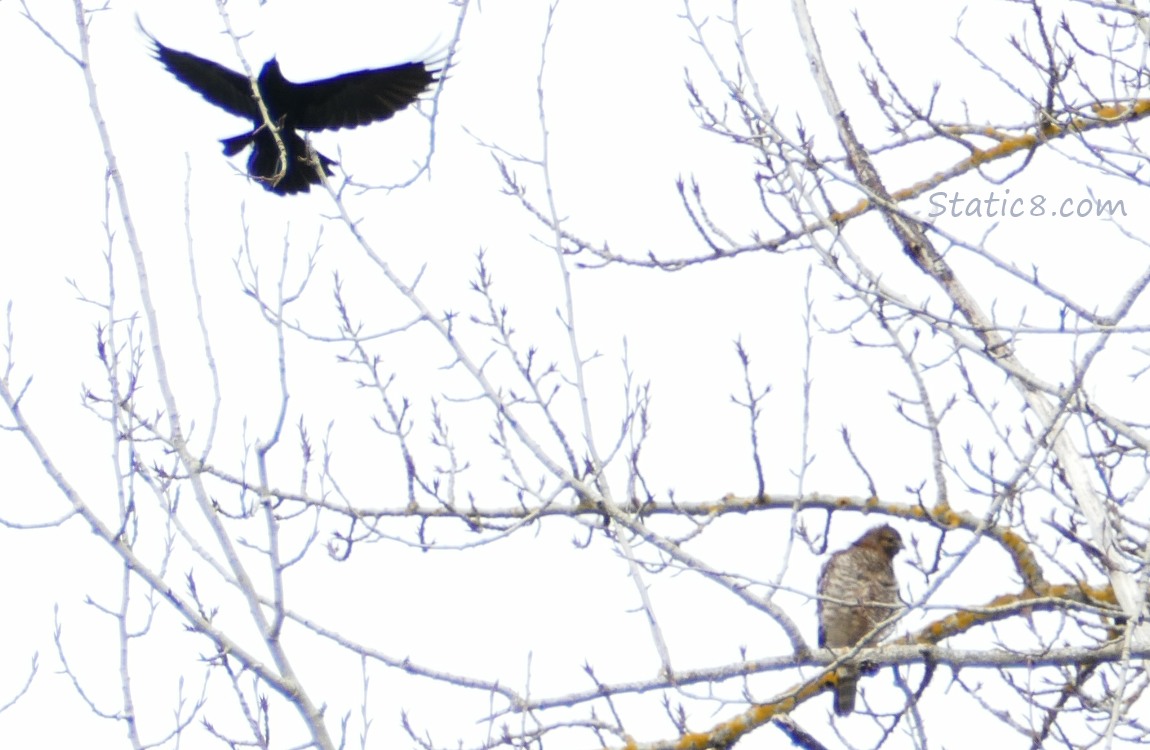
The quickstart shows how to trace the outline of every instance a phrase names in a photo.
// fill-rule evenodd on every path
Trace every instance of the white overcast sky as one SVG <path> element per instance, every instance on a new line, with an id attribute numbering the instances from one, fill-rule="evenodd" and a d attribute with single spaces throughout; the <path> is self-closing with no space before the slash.
<path id="1" fill-rule="evenodd" d="M 338 271 L 376 329 L 402 324 L 412 317 L 406 301 L 380 283 L 337 221 L 325 191 L 284 199 L 243 178 L 244 157 L 225 159 L 218 141 L 247 127 L 180 84 L 154 60 L 134 18 L 166 45 L 239 68 L 211 0 L 116 0 L 91 18 L 95 78 L 156 293 L 178 394 L 189 416 L 209 406 L 188 277 L 183 211 L 187 180 L 198 272 L 225 384 L 220 446 L 265 433 L 276 410 L 274 343 L 252 302 L 242 294 L 233 263 L 246 225 L 263 280 L 274 284 L 286 238 L 296 275 L 322 229 L 324 241 L 312 291 L 294 313 L 331 333 L 331 273 Z M 624 340 L 638 379 L 653 381 L 654 432 L 648 449 L 658 492 L 696 501 L 755 491 L 743 413 L 729 398 L 742 387 L 732 342 L 742 338 L 761 384 L 771 384 L 763 439 L 769 492 L 794 492 L 804 339 L 800 302 L 808 256 L 751 256 L 674 273 L 616 268 L 575 274 L 582 349 L 599 352 L 591 385 L 605 432 L 619 409 Z M 631 257 L 685 257 L 706 254 L 674 191 L 678 176 L 699 178 L 716 222 L 742 233 L 774 231 L 757 207 L 747 154 L 701 129 L 689 109 L 683 71 L 719 106 L 723 93 L 673 1 L 563 0 L 557 10 L 544 79 L 555 196 L 572 232 Z M 35 377 L 24 407 L 71 480 L 95 496 L 109 483 L 107 430 L 82 408 L 82 384 L 101 385 L 93 335 L 102 313 L 77 296 L 106 294 L 103 158 L 79 69 L 25 20 L 16 0 L 0 1 L 0 133 L 5 153 L 0 191 L 0 306 L 10 303 L 17 378 Z M 396 547 L 336 564 L 319 555 L 297 584 L 308 607 L 368 641 L 374 632 L 428 664 L 522 684 L 532 651 L 532 690 L 541 695 L 575 689 L 584 660 L 605 680 L 646 679 L 659 667 L 622 561 L 571 549 L 575 526 L 556 523 L 487 549 L 430 556 Z M 487 144 L 537 158 L 541 142 L 535 95 L 547 4 L 533 0 L 487 0 L 470 8 L 454 66 L 439 98 L 431 173 L 405 189 L 347 196 L 379 252 L 408 280 L 425 268 L 420 289 L 434 310 L 471 310 L 475 252 L 484 249 L 521 334 L 562 357 L 559 276 L 541 228 L 504 194 Z M 7 614 L 0 656 L 0 701 L 15 689 L 2 675 L 23 673 L 36 650 L 43 669 L 25 703 L 0 716 L 0 745 L 16 747 L 119 746 L 120 728 L 91 716 L 59 676 L 51 637 L 56 604 L 78 669 L 91 669 L 94 692 L 115 690 L 110 622 L 101 633 L 83 597 L 102 595 L 118 564 L 75 519 L 63 529 L 0 532 L 0 590 Z M 276 54 L 288 79 L 302 81 L 444 53 L 456 23 L 456 8 L 443 1 L 234 0 L 227 5 L 253 67 Z M 813 2 L 820 38 L 853 120 L 878 140 L 857 71 L 860 54 L 853 7 L 909 94 L 923 101 L 936 81 L 946 119 L 960 119 L 965 101 L 975 122 L 1033 120 L 952 43 L 959 3 Z M 890 420 L 889 389 L 909 390 L 907 379 L 889 381 L 889 352 L 862 352 L 830 339 L 815 354 L 817 453 L 804 490 L 861 495 L 866 487 L 833 436 L 846 424 L 883 490 L 905 501 L 904 489 L 928 479 L 928 451 L 919 433 Z M 708 610 L 709 589 L 678 580 L 673 590 L 653 587 L 680 668 L 736 661 L 741 644 L 752 658 L 777 653 L 759 613 Z M 744 3 L 750 59 L 783 120 L 801 119 L 829 151 L 833 135 L 802 58 L 787 3 Z M 1054 278 L 1106 297 L 1104 271 L 1129 272 L 1096 238 L 1112 231 L 1099 223 L 1018 221 L 995 229 Z M 428 148 L 428 119 L 409 109 L 384 124 L 315 136 L 315 144 L 365 183 L 405 183 Z M 15 435 L 0 436 L 0 515 L 11 523 L 34 524 L 61 516 L 68 508 Z M 365 401 L 327 347 L 293 346 L 293 404 L 319 405 L 340 427 L 361 419 Z M 449 710 L 416 682 L 379 682 L 425 727 L 440 722 L 436 741 L 450 744 L 483 709 L 478 695 Z M 459 384 L 441 370 L 450 356 L 428 336 L 397 341 L 394 355 L 421 410 L 429 396 Z M 780 541 L 786 530 L 731 518 L 727 533 L 697 552 L 753 576 L 766 539 Z M 1086 195 L 1088 189 L 1132 205 L 1145 199 L 1088 172 L 1067 179 L 1041 162 L 1009 187 L 1019 194 Z M 368 504 L 395 503 L 379 475 L 349 470 L 358 461 L 374 467 L 381 443 L 349 426 L 337 438 L 336 457 Z M 966 13 L 961 35 L 991 58 L 1009 56 L 1010 5 L 979 2 Z M 28 0 L 28 9 L 73 52 L 78 47 L 70 2 Z M 949 152 L 889 166 L 888 187 L 902 187 L 946 167 L 958 158 Z M 135 283 L 113 205 L 118 281 L 125 311 L 135 310 Z M 882 234 L 874 263 L 890 263 L 892 281 L 916 273 Z M 843 546 L 872 521 L 855 519 L 836 528 L 831 547 Z M 377 731 L 406 747 L 395 713 L 378 717 Z M 795 595 L 796 618 L 813 641 L 813 605 Z M 355 705 L 357 685 L 323 697 L 340 711 Z M 519 163 L 516 172 L 542 202 L 540 171 Z M 460 440 L 484 440 L 489 424 L 459 425 Z M 723 26 L 713 17 L 706 29 L 729 62 Z M 826 306 L 824 326 L 845 324 L 849 310 Z M 767 729 L 740 747 L 767 747 L 780 736 Z M 729 12 L 727 3 L 696 3 L 698 14 Z M 996 187 L 973 176 L 959 184 L 984 192 Z M 171 702 L 172 684 L 159 681 L 154 698 Z M 808 719 L 828 710 L 824 699 L 802 709 Z M 812 588 L 816 560 L 798 557 Z M 1078 252 L 1086 247 L 1094 260 L 1084 272 Z M 1131 385 L 1115 375 L 1115 400 Z M 667 729 L 652 716 L 652 741 Z M 319 653 L 305 669 L 328 669 Z M 953 226 L 975 239 L 970 222 Z M 1147 230 L 1144 214 L 1127 223 Z"/>

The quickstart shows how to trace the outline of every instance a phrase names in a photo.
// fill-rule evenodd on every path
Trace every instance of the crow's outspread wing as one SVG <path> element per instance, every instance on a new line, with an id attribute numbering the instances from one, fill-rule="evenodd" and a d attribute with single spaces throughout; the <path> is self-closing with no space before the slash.
<path id="1" fill-rule="evenodd" d="M 251 83 L 246 76 L 228 69 L 216 63 L 185 52 L 178 51 L 167 47 L 153 39 L 155 55 L 174 76 L 186 85 L 200 94 L 209 102 L 233 114 L 257 122 L 263 119 L 253 97 Z"/>
<path id="2" fill-rule="evenodd" d="M 317 130 L 351 128 L 377 121 L 386 120 L 415 101 L 437 79 L 438 70 L 431 70 L 422 62 L 412 62 L 382 69 L 358 71 L 323 80 L 299 84 L 285 82 L 283 109 L 288 112 L 293 126 L 306 130 Z"/>
<path id="3" fill-rule="evenodd" d="M 308 191 L 311 185 L 323 184 L 323 175 L 331 176 L 333 160 L 313 150 L 297 131 L 351 128 L 387 119 L 414 102 L 443 72 L 418 61 L 381 69 L 365 70 L 307 83 L 292 83 L 284 78 L 275 57 L 264 65 L 257 79 L 258 92 L 275 128 L 267 128 L 249 79 L 214 62 L 166 47 L 149 35 L 156 57 L 175 77 L 216 106 L 252 122 L 252 130 L 223 140 L 225 154 L 231 157 L 251 146 L 247 172 L 267 190 L 281 195 Z"/>

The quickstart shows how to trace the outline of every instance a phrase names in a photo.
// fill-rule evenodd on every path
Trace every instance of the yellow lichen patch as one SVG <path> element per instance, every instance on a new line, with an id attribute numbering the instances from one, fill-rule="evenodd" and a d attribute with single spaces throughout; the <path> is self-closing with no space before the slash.
<path id="1" fill-rule="evenodd" d="M 776 708 L 775 704 L 761 704 L 754 706 L 746 712 L 747 718 L 756 726 L 760 726 L 770 720 L 779 713 Z"/>
<path id="2" fill-rule="evenodd" d="M 1032 134 L 1025 135 L 1004 139 L 999 144 L 988 149 L 975 151 L 969 158 L 959 165 L 968 164 L 973 167 L 998 159 L 1016 152 L 1033 148 L 1038 142 L 1037 136 Z M 1049 137 L 1056 135 L 1059 128 L 1055 126 L 1048 126 L 1054 129 L 1053 133 L 1046 128 L 1043 129 L 1043 135 Z M 967 171 L 965 168 L 960 171 Z"/>
<path id="3" fill-rule="evenodd" d="M 762 706 L 763 710 L 760 715 L 763 719 L 764 723 L 778 716 L 788 714 L 796 708 L 797 702 L 795 698 L 791 696 L 786 696 L 778 701 Z"/>
<path id="4" fill-rule="evenodd" d="M 1013 550 L 1024 551 L 1029 551 L 1025 542 L 1019 535 L 1009 530 L 1005 530 L 999 535 L 999 539 L 1007 546 Z"/>
<path id="5" fill-rule="evenodd" d="M 1045 593 L 1048 586 L 1044 580 L 1042 568 L 1025 540 L 1017 534 L 1009 530 L 1003 530 L 995 536 L 1008 550 L 1013 558 L 1016 566 L 1027 585 L 1039 593 Z"/>
<path id="6" fill-rule="evenodd" d="M 990 126 L 979 128 L 965 126 L 942 128 L 947 132 L 960 136 L 968 132 L 991 138 L 999 143 L 986 149 L 972 149 L 972 154 L 944 172 L 939 172 L 908 187 L 890 192 L 891 198 L 896 202 L 913 199 L 949 180 L 987 163 L 1021 151 L 1033 149 L 1043 141 L 1065 136 L 1069 133 L 1108 127 L 1138 119 L 1150 114 L 1150 99 L 1141 99 L 1132 104 L 1096 105 L 1092 108 L 1098 117 L 1090 119 L 1079 117 L 1061 125 L 1048 120 L 1038 125 L 1037 131 L 1013 135 Z M 827 219 L 837 227 L 874 207 L 869 200 L 863 199 L 849 209 L 831 213 Z M 823 228 L 822 223 L 807 227 L 808 232 Z"/>
<path id="7" fill-rule="evenodd" d="M 1107 123 L 1117 121 L 1127 121 L 1139 118 L 1150 112 L 1150 100 L 1139 100 L 1130 105 L 1119 103 L 1108 104 L 1094 103 L 1090 107 L 1095 119 L 1079 117 L 1074 118 L 1067 129 L 1079 132 L 1100 127 L 1108 127 Z"/>
<path id="8" fill-rule="evenodd" d="M 1025 592 L 1021 594 L 1007 594 L 996 597 L 984 606 L 980 612 L 964 610 L 951 614 L 927 626 L 915 639 L 919 643 L 937 643 L 943 639 L 968 630 L 975 626 L 1017 614 L 1018 609 L 1003 609 L 1035 598 L 1034 592 Z M 1002 610 L 997 612 L 992 610 Z"/>
<path id="9" fill-rule="evenodd" d="M 1092 587 L 1084 584 L 1061 584 L 1047 587 L 1045 593 L 1028 589 L 1018 594 L 1005 594 L 994 598 L 978 611 L 962 610 L 951 614 L 926 626 L 913 638 L 914 642 L 935 644 L 948 637 L 968 630 L 975 626 L 1026 613 L 1034 609 L 1050 610 L 1064 608 L 1067 602 L 1083 602 L 1103 605 L 1116 603 L 1112 589 Z"/>
<path id="10" fill-rule="evenodd" d="M 954 511 L 947 505 L 940 505 L 932 510 L 932 516 L 936 522 L 950 529 L 958 528 L 963 525 L 963 517 Z"/>
<path id="11" fill-rule="evenodd" d="M 712 735 L 707 733 L 689 733 L 681 737 L 675 746 L 679 750 L 704 750 L 713 745 Z"/>
<path id="12" fill-rule="evenodd" d="M 1050 586 L 1048 592 L 1049 596 L 1071 600 L 1085 600 L 1093 603 L 1109 605 L 1117 605 L 1117 599 L 1112 587 L 1107 586 L 1103 588 L 1094 587 L 1084 583 L 1075 583 L 1071 584 L 1060 584 Z"/>
<path id="13" fill-rule="evenodd" d="M 747 729 L 760 726 L 778 716 L 790 713 L 801 703 L 821 693 L 829 687 L 838 683 L 838 674 L 833 670 L 819 675 L 813 679 L 797 686 L 777 700 L 772 702 L 755 706 L 744 715 L 748 721 Z"/>
<path id="14" fill-rule="evenodd" d="M 1098 118 L 1106 120 L 1115 119 L 1121 117 L 1129 112 L 1129 108 L 1122 104 L 1103 105 L 1099 103 L 1091 104 L 1091 110 Z"/>
<path id="15" fill-rule="evenodd" d="M 920 634 L 916 640 L 920 643 L 936 643 L 948 637 L 968 630 L 984 621 L 990 621 L 990 617 L 969 611 L 959 611 L 928 625 Z"/>
<path id="16" fill-rule="evenodd" d="M 870 206 L 869 200 L 863 199 L 850 208 L 844 211 L 832 213 L 827 219 L 835 225 L 839 225 L 850 219 L 856 217 L 868 210 Z"/>
<path id="17" fill-rule="evenodd" d="M 943 183 L 953 175 L 941 172 L 937 172 L 930 177 L 915 183 L 909 187 L 897 190 L 891 194 L 891 198 L 896 203 L 915 198 L 924 194 Z"/>
<path id="18" fill-rule="evenodd" d="M 735 717 L 729 722 L 728 726 L 731 731 L 741 734 L 746 732 L 749 727 L 746 717 L 741 715 Z"/>
<path id="19" fill-rule="evenodd" d="M 682 735 L 674 743 L 675 750 L 702 750 L 709 747 L 721 746 L 728 747 L 750 731 L 794 710 L 800 702 L 821 692 L 825 688 L 827 676 L 837 680 L 833 672 L 828 675 L 824 674 L 798 686 L 778 700 L 770 703 L 754 705 L 742 713 L 714 726 L 707 732 L 693 732 Z M 624 750 L 637 750 L 637 743 L 628 737 Z"/>
<path id="20" fill-rule="evenodd" d="M 788 714 L 803 702 L 838 684 L 840 675 L 832 669 L 796 686 L 773 702 L 754 705 L 743 712 L 713 726 L 709 731 L 686 733 L 673 741 L 674 750 L 702 750 L 713 747 L 729 747 L 753 730 L 766 724 L 780 716 Z M 940 629 L 946 620 L 952 620 L 961 625 L 978 619 L 978 613 L 960 612 L 932 626 Z M 1003 604 L 1013 603 L 1033 595 L 1029 592 L 1022 595 L 1003 595 L 992 601 L 988 608 Z M 639 745 L 631 736 L 626 736 L 623 750 L 638 750 Z"/>

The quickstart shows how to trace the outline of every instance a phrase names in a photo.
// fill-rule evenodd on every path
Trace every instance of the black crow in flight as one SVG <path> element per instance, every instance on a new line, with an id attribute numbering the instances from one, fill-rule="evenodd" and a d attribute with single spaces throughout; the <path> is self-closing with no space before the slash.
<path id="1" fill-rule="evenodd" d="M 283 155 L 272 131 L 268 128 L 247 76 L 200 57 L 169 48 L 152 39 L 155 55 L 174 76 L 214 105 L 253 122 L 252 131 L 222 140 L 224 154 L 231 157 L 250 145 L 252 149 L 247 166 L 249 174 L 267 190 L 282 195 L 309 191 L 311 185 L 322 184 L 317 168 L 330 176 L 333 160 L 312 150 L 316 161 L 309 160 L 309 146 L 296 130 L 315 131 L 354 127 L 388 119 L 413 102 L 438 79 L 439 70 L 431 69 L 423 62 L 412 62 L 381 69 L 359 71 L 308 83 L 293 83 L 285 79 L 275 58 L 264 64 L 257 80 L 260 95 L 283 143 Z"/>

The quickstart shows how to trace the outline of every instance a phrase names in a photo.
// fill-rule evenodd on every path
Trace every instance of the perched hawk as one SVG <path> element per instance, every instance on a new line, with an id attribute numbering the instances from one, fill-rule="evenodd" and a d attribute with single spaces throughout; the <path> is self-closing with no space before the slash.
<path id="1" fill-rule="evenodd" d="M 893 569 L 893 558 L 904 547 L 899 532 L 884 524 L 869 530 L 851 546 L 832 555 L 823 568 L 818 584 L 819 646 L 823 648 L 854 647 L 880 623 L 891 617 L 899 608 L 898 586 Z M 853 712 L 859 671 L 858 664 L 841 665 L 836 689 L 835 710 L 837 715 L 844 716 Z M 871 640 L 872 645 L 888 635 L 894 625 L 885 628 Z"/>
<path id="2" fill-rule="evenodd" d="M 268 114 L 278 130 L 283 150 L 268 127 L 247 76 L 200 57 L 170 48 L 152 39 L 155 55 L 174 76 L 213 104 L 252 123 L 250 131 L 222 140 L 225 155 L 233 156 L 250 146 L 252 151 L 248 161 L 248 173 L 267 190 L 282 195 L 309 191 L 311 185 L 322 184 L 318 169 L 331 176 L 333 160 L 317 152 L 311 161 L 307 144 L 297 131 L 315 131 L 355 127 L 388 119 L 411 104 L 436 81 L 442 72 L 418 61 L 380 69 L 358 71 L 318 81 L 295 84 L 284 77 L 275 58 L 264 64 L 256 83 Z"/>

